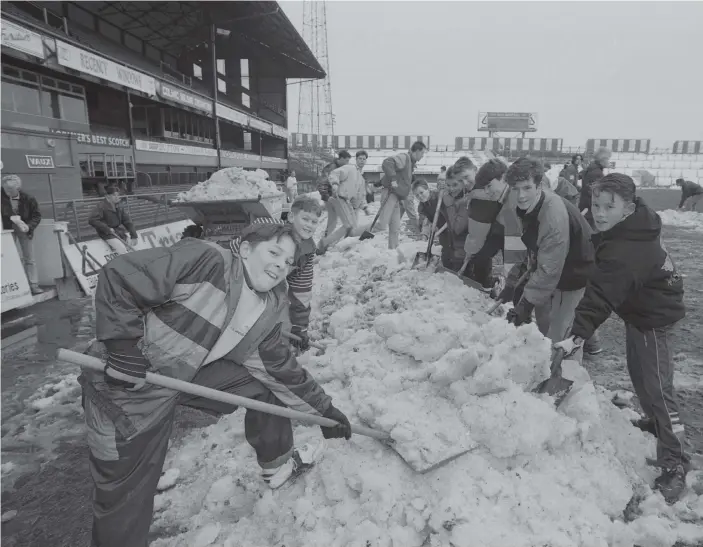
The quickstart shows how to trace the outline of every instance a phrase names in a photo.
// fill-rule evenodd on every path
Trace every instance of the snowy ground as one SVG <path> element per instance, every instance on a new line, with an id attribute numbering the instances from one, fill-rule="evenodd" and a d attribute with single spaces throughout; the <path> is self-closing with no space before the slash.
<path id="1" fill-rule="evenodd" d="M 154 526 L 168 534 L 151 546 L 319 546 L 434 545 L 475 546 L 600 545 L 653 547 L 682 541 L 692 545 L 703 543 L 703 475 L 691 472 L 687 496 L 672 508 L 648 488 L 656 473 L 645 465 L 645 457 L 654 455 L 653 441 L 629 425 L 630 410 L 618 410 L 610 401 L 613 394 L 592 385 L 583 369 L 578 370 L 579 386 L 556 412 L 551 401 L 525 392 L 546 375 L 550 347 L 533 325 L 515 329 L 483 312 L 490 302 L 446 274 L 433 275 L 408 269 L 418 244 L 405 242 L 400 252 L 387 251 L 382 236 L 370 242 L 346 241 L 317 263 L 311 336 L 328 347 L 323 355 L 306 355 L 302 361 L 350 417 L 391 433 L 403 445 L 405 458 L 431 458 L 457 444 L 476 447 L 472 452 L 424 476 L 414 472 L 393 452 L 370 439 L 355 436 L 351 442 L 329 441 L 325 458 L 316 469 L 289 487 L 272 493 L 261 484 L 253 454 L 243 438 L 242 415 L 235 414 L 189 436 L 169 455 L 164 469 L 178 477 L 174 487 L 158 495 Z M 635 492 L 645 499 L 626 523 L 622 513 Z M 297 443 L 319 438 L 319 429 L 300 426 L 296 430 Z M 481 397 L 497 387 L 507 387 L 505 392 Z M 412 447 L 430 448 L 429 454 L 413 453 Z"/>
<path id="2" fill-rule="evenodd" d="M 703 213 L 691 211 L 670 210 L 659 211 L 659 214 L 662 219 L 663 224 L 671 226 L 693 229 L 700 232 L 703 232 Z"/>
<path id="3" fill-rule="evenodd" d="M 243 411 L 176 439 L 169 454 L 154 517 L 154 547 L 218 546 L 441 546 L 662 546 L 703 544 L 703 477 L 700 471 L 689 474 L 689 489 L 684 499 L 671 508 L 649 489 L 655 471 L 644 466 L 644 457 L 653 455 L 653 439 L 629 426 L 630 410 L 620 411 L 609 402 L 613 394 L 590 383 L 583 369 L 570 371 L 579 379 L 578 387 L 557 412 L 550 401 L 526 393 L 546 372 L 549 346 L 531 325 L 516 330 L 482 312 L 490 302 L 449 276 L 408 270 L 418 244 L 406 241 L 397 253 L 385 250 L 386 238 L 380 235 L 371 242 L 346 241 L 317 262 L 311 336 L 329 348 L 321 355 L 306 354 L 302 361 L 350 418 L 390 432 L 398 440 L 407 460 L 424 461 L 458 444 L 476 449 L 440 469 L 423 475 L 415 474 L 398 455 L 373 440 L 355 436 L 350 442 L 329 440 L 324 460 L 314 470 L 291 486 L 273 493 L 261 485 L 252 451 L 243 436 Z M 82 426 L 75 373 L 51 366 L 36 390 L 17 393 L 17 408 L 8 413 L 6 392 L 3 388 L 3 492 L 24 468 L 27 456 L 5 449 L 19 438 L 54 456 L 53 442 L 77 433 Z M 88 504 L 87 469 L 79 469 L 80 484 L 66 481 L 60 500 L 78 488 L 82 505 Z M 676 378 L 678 387 L 700 391 L 700 363 Z M 57 541 L 47 534 L 37 544 L 12 535 L 8 545 L 79 545 L 80 541 Z M 320 438 L 319 428 L 296 427 L 297 443 Z M 637 512 L 623 519 L 624 508 L 634 493 L 644 499 Z M 47 507 L 52 484 L 38 485 L 39 507 Z M 29 525 L 36 531 L 52 516 L 37 510 Z M 3 544 L 8 526 L 27 518 L 27 506 L 14 505 L 20 516 L 3 527 Z M 85 468 L 85 447 L 77 441 L 77 462 Z M 412 447 L 428 447 L 428 453 L 413 453 Z M 33 350 L 27 359 L 27 367 L 37 356 Z M 503 387 L 503 393 L 480 396 Z M 701 329 L 697 314 L 692 329 Z M 84 329 L 85 316 L 74 329 Z M 58 519 L 53 530 L 66 524 Z M 690 291 L 701 293 L 698 283 Z"/>

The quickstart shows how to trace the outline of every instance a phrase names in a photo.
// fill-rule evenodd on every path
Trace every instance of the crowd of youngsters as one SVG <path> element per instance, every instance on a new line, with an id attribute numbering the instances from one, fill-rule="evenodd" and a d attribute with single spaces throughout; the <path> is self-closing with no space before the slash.
<path id="1" fill-rule="evenodd" d="M 144 384 L 147 369 L 192 383 L 329 418 L 339 425 L 321 430 L 324 438 L 351 438 L 351 423 L 298 361 L 296 353 L 307 350 L 316 245 L 313 239 L 325 205 L 305 194 L 294 199 L 287 221 L 255 222 L 226 247 L 188 236 L 175 245 L 122 254 L 105 265 L 100 274 L 95 298 L 97 347 L 107 362 L 103 373 L 83 371 L 81 378 L 94 490 L 93 544 L 105 547 L 147 544 L 154 497 L 164 461 L 176 405 L 185 405 L 216 414 L 235 412 L 236 407 Z M 661 218 L 637 196 L 634 181 L 619 172 L 595 178 L 594 171 L 604 166 L 605 151 L 596 155 L 597 166 L 585 170 L 583 191 L 590 191 L 586 212 L 545 186 L 543 164 L 531 158 L 520 158 L 509 166 L 494 158 L 478 168 L 466 157 L 447 168 L 443 187 L 432 191 L 424 179 L 413 179 L 413 168 L 426 149 L 418 142 L 408 151 L 385 160 L 382 197 L 391 248 L 397 246 L 401 205 L 418 231 L 430 237 L 430 225 L 445 229 L 440 236 L 443 265 L 490 287 L 494 280 L 493 258 L 502 257 L 505 287 L 493 297 L 514 303 L 506 318 L 517 327 L 535 319 L 539 330 L 567 354 L 576 356 L 613 311 L 625 321 L 628 371 L 646 417 L 635 424 L 657 436 L 657 458 L 650 463 L 663 469 L 655 484 L 669 503 L 681 497 L 690 462 L 673 384 L 672 327 L 685 316 L 682 279 L 661 239 Z M 322 454 L 323 441 L 295 448 L 291 420 L 247 409 L 244 435 L 256 453 L 262 480 L 275 489 L 310 468 Z M 358 212 L 367 206 L 367 186 L 361 174 L 368 155 L 360 151 L 353 166 L 347 152 L 328 169 L 326 207 L 335 217 L 320 245 L 322 251 L 356 229 Z M 416 218 L 410 211 L 412 194 L 419 202 Z M 584 214 L 590 212 L 593 231 Z"/>

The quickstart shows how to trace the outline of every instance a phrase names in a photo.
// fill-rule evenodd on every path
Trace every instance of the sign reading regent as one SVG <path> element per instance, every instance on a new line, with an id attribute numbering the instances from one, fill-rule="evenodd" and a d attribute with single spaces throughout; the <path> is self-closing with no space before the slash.
<path id="1" fill-rule="evenodd" d="M 211 115 L 213 111 L 212 102 L 177 88 L 164 83 L 160 83 L 159 90 L 159 95 L 165 99 L 169 100 L 206 112 Z"/>
<path id="2" fill-rule="evenodd" d="M 78 143 L 85 144 L 109 146 L 127 148 L 131 147 L 131 141 L 126 138 L 95 134 L 83 133 L 81 132 L 50 128 L 51 133 L 71 136 L 76 138 Z"/>
<path id="3" fill-rule="evenodd" d="M 156 83 L 155 79 L 142 73 L 61 41 L 56 39 L 57 53 L 57 58 L 60 65 L 110 81 L 114 83 L 140 91 L 152 96 L 156 94 Z"/>
<path id="4" fill-rule="evenodd" d="M 1 24 L 2 30 L 2 36 L 1 43 L 3 47 L 7 47 L 44 59 L 45 55 L 43 43 L 41 35 L 34 32 L 21 26 L 3 19 Z"/>
<path id="5" fill-rule="evenodd" d="M 34 169 L 51 169 L 55 168 L 52 156 L 30 155 L 26 155 L 27 167 Z"/>

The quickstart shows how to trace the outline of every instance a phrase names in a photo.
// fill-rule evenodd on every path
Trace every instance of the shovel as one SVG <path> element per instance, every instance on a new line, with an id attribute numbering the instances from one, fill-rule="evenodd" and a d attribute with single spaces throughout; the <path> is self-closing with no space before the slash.
<path id="1" fill-rule="evenodd" d="M 469 287 L 480 291 L 486 293 L 488 293 L 493 289 L 484 287 L 483 285 L 473 280 L 463 276 L 456 272 L 440 265 L 438 265 L 435 270 L 435 273 L 447 273 L 459 278 L 464 284 Z"/>
<path id="2" fill-rule="evenodd" d="M 425 254 L 418 252 L 412 264 L 411 268 L 415 268 L 421 261 L 426 260 L 426 267 L 429 267 L 432 258 L 431 249 L 434 241 L 436 228 L 439 216 L 440 209 L 444 193 L 443 189 L 438 192 L 438 199 L 429 236 L 427 250 Z"/>
<path id="3" fill-rule="evenodd" d="M 420 252 L 416 253 L 416 255 L 413 261 L 411 268 L 415 268 L 422 262 L 426 262 L 426 268 L 430 268 L 433 262 L 437 262 L 439 258 L 431 254 L 431 245 L 428 245 L 428 250 L 426 253 Z M 446 230 L 447 226 L 446 224 L 434 234 L 434 240 Z M 430 243 L 434 243 L 431 240 Z"/>
<path id="4" fill-rule="evenodd" d="M 573 385 L 573 381 L 562 378 L 562 362 L 566 354 L 562 348 L 557 348 L 553 357 L 550 369 L 551 373 L 550 377 L 539 384 L 533 391 L 533 393 L 541 394 L 545 393 L 555 398 L 555 406 L 558 407 L 570 391 Z"/>
<path id="5" fill-rule="evenodd" d="M 372 232 L 387 202 L 391 195 L 390 191 L 384 200 L 383 200 L 379 209 L 371 225 L 368 230 L 364 230 L 364 231 L 359 238 L 362 241 L 375 238 L 375 236 Z"/>
<path id="6" fill-rule="evenodd" d="M 485 312 L 489 315 L 493 314 L 502 304 L 505 304 L 505 301 L 499 299 Z M 531 272 L 528 270 L 519 278 L 516 284 L 516 288 L 523 284 L 527 279 Z"/>
<path id="7" fill-rule="evenodd" d="M 198 397 L 202 397 L 212 400 L 222 402 L 265 413 L 284 417 L 304 423 L 327 427 L 332 427 L 338 425 L 336 421 L 320 416 L 297 411 L 284 407 L 258 401 L 180 380 L 153 373 L 147 372 L 145 379 L 147 383 Z M 476 447 L 464 448 L 447 454 L 440 460 L 427 465 L 422 465 L 406 460 L 398 450 L 396 443 L 388 433 L 359 425 L 351 425 L 353 433 L 378 440 L 398 454 L 413 470 L 419 473 L 425 473 L 443 465 L 474 449 Z M 58 356 L 59 360 L 99 372 L 104 372 L 105 364 L 101 359 L 66 349 L 58 349 Z"/>

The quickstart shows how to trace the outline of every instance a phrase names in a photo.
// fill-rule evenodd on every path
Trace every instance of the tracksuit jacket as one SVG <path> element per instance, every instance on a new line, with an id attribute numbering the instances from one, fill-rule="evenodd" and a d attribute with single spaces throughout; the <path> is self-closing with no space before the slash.
<path id="1" fill-rule="evenodd" d="M 525 299 L 536 307 L 547 303 L 555 290 L 572 291 L 584 288 L 592 271 L 594 258 L 594 249 L 590 238 L 591 230 L 585 219 L 573 205 L 551 191 L 545 190 L 535 208 L 528 213 L 519 209 L 515 210 L 522 223 L 522 240 L 528 250 L 528 257 L 523 263 L 517 264 L 511 269 L 506 284 L 516 288 L 518 279 L 526 269 L 534 270 L 526 283 L 523 294 Z"/>
<path id="2" fill-rule="evenodd" d="M 685 316 L 685 307 L 683 301 L 683 281 L 660 238 L 662 224 L 659 215 L 647 206 L 641 198 L 637 198 L 635 212 L 609 230 L 600 234 L 600 242 L 596 252 L 596 265 L 583 298 L 577 308 L 571 334 L 587 340 L 613 311 L 627 323 L 643 330 L 664 327 L 674 324 Z"/>
<path id="3" fill-rule="evenodd" d="M 234 248 L 225 249 L 214 243 L 188 238 L 170 247 L 160 247 L 124 254 L 110 261 L 101 269 L 96 294 L 96 332 L 98 341 L 117 340 L 138 345 L 150 365 L 150 371 L 185 381 L 191 381 L 202 366 L 236 309 L 245 279 L 243 264 Z M 300 366 L 287 341 L 282 337 L 280 320 L 287 304 L 285 284 L 280 284 L 265 294 L 265 310 L 239 343 L 223 359 L 232 362 L 232 366 L 243 367 L 289 408 L 322 416 L 329 406 L 331 399 L 304 368 Z M 111 388 L 103 381 L 103 374 L 85 373 L 90 389 L 85 390 L 96 404 L 89 407 L 95 415 L 85 416 L 91 425 L 91 448 L 115 453 L 115 427 L 126 440 L 132 438 L 165 418 L 174 409 L 178 393 L 152 385 L 148 390 L 134 392 Z"/>

